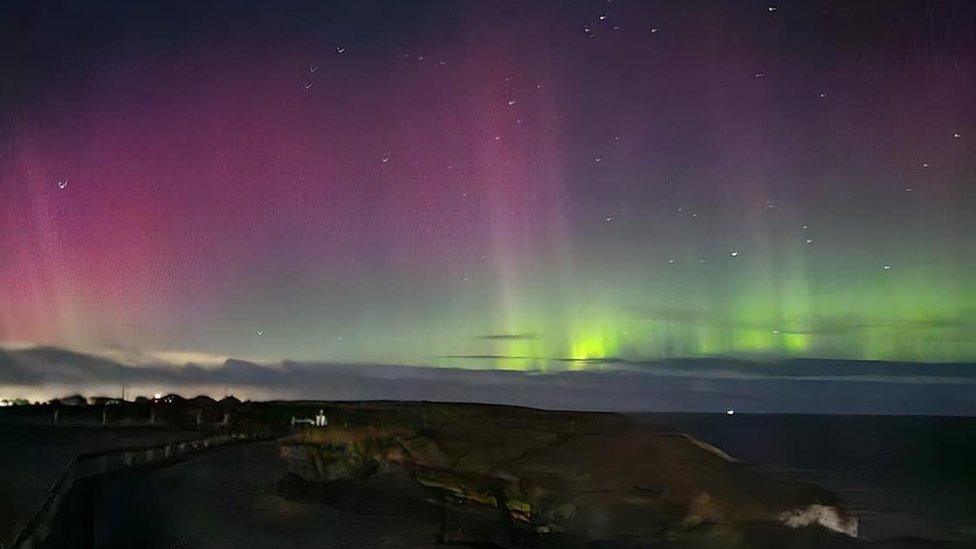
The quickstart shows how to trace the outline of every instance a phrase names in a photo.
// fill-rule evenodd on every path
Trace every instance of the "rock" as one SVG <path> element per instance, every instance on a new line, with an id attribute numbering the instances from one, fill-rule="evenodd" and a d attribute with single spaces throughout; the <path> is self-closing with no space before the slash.
<path id="1" fill-rule="evenodd" d="M 792 528 L 799 528 L 817 524 L 831 530 L 854 538 L 858 537 L 858 522 L 856 518 L 834 506 L 813 504 L 804 508 L 789 510 L 780 514 L 779 521 Z"/>
<path id="2" fill-rule="evenodd" d="M 667 541 L 724 540 L 728 547 L 749 546 L 745 541 L 757 524 L 769 524 L 778 537 L 796 528 L 821 527 L 855 537 L 858 522 L 837 506 L 836 497 L 816 486 L 772 480 L 759 474 L 716 447 L 686 435 L 634 425 L 617 415 L 538 411 L 521 408 L 455 404 L 383 405 L 344 405 L 341 422 L 324 429 L 305 429 L 281 441 L 285 467 L 305 480 L 323 483 L 367 478 L 378 471 L 401 470 L 431 494 L 429 500 L 451 507 L 455 513 L 468 510 L 463 526 L 444 533 L 446 540 L 500 544 L 499 527 L 515 537 L 545 535 L 564 544 L 569 541 L 612 543 L 625 539 L 639 546 Z M 490 532 L 479 539 L 477 532 Z"/>

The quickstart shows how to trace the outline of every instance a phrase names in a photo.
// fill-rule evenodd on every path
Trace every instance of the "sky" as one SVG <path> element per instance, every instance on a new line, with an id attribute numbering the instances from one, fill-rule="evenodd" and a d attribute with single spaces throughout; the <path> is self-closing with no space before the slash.
<path id="1" fill-rule="evenodd" d="M 92 353 L 163 358 L 172 363 L 221 363 L 229 357 L 258 361 L 402 366 L 599 374 L 620 366 L 681 359 L 778 361 L 787 374 L 797 359 L 941 363 L 976 362 L 976 214 L 976 4 L 967 1 L 759 2 L 558 1 L 160 2 L 18 0 L 0 18 L 0 344 L 8 350 L 42 346 Z"/>

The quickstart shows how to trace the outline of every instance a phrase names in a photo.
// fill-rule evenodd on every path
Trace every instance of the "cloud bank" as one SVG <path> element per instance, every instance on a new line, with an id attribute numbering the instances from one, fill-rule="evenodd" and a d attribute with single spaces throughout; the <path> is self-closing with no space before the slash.
<path id="1" fill-rule="evenodd" d="M 409 367 L 396 365 L 284 362 L 266 365 L 231 358 L 216 366 L 163 363 L 126 363 L 113 356 L 100 356 L 51 347 L 0 349 L 0 395 L 51 398 L 72 392 L 116 394 L 124 387 L 129 396 L 175 391 L 188 395 L 204 393 L 216 396 L 232 393 L 244 398 L 350 400 L 379 399 L 458 401 L 524 405 L 544 408 L 622 411 L 683 411 L 720 412 L 732 407 L 740 412 L 797 413 L 855 413 L 957 415 L 976 415 L 976 364 L 931 364 L 822 360 L 798 360 L 764 363 L 725 359 L 674 360 L 659 362 L 638 362 L 613 359 L 588 361 L 582 370 L 565 370 L 554 373 Z"/>

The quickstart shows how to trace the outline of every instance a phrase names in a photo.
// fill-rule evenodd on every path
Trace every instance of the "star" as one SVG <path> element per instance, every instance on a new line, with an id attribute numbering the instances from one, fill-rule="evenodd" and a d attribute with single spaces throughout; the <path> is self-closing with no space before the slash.
<path id="1" fill-rule="evenodd" d="M 775 328 L 773 331 L 772 329 L 772 334 L 777 335 L 781 332 Z"/>
<path id="2" fill-rule="evenodd" d="M 771 5 L 767 7 L 768 12 L 772 13 L 776 11 L 777 11 L 778 8 L 775 6 Z"/>
<path id="3" fill-rule="evenodd" d="M 57 187 L 62 190 L 63 190 L 67 187 L 68 183 L 68 179 L 62 179 L 57 182 Z"/>
<path id="4" fill-rule="evenodd" d="M 906 187 L 905 191 L 909 193 L 912 192 L 912 188 L 910 187 Z"/>
<path id="5" fill-rule="evenodd" d="M 263 336 L 264 331 L 262 330 L 257 330 L 256 333 L 257 336 Z"/>
<path id="6" fill-rule="evenodd" d="M 731 250 L 730 252 L 730 256 L 733 257 L 738 257 L 739 253 L 739 252 L 735 250 Z"/>
<path id="7" fill-rule="evenodd" d="M 311 82 L 307 82 L 304 84 L 304 88 L 307 92 L 308 91 L 312 88 L 313 84 Z"/>
<path id="8" fill-rule="evenodd" d="M 390 160 L 390 155 L 391 154 L 387 153 L 381 158 L 381 162 L 384 163 L 384 164 L 389 162 Z"/>
<path id="9" fill-rule="evenodd" d="M 826 99 L 827 97 L 827 93 L 823 92 L 822 91 L 819 95 L 819 98 L 822 99 Z"/>
<path id="10" fill-rule="evenodd" d="M 607 223 L 611 223 L 614 219 L 614 217 L 612 216 L 608 216 L 605 218 L 605 222 Z"/>
<path id="11" fill-rule="evenodd" d="M 461 277 L 461 281 L 463 282 L 467 282 L 470 281 L 470 276 L 466 274 Z"/>
<path id="12" fill-rule="evenodd" d="M 675 263 L 675 259 L 673 258 L 669 258 L 668 262 L 669 264 L 673 264 Z"/>
<path id="13" fill-rule="evenodd" d="M 343 54 L 346 50 L 346 48 L 345 47 L 340 45 L 336 47 L 336 53 L 339 54 Z"/>
<path id="14" fill-rule="evenodd" d="M 341 336 L 337 336 L 336 338 L 336 342 L 339 343 L 343 342 L 344 338 Z"/>
<path id="15" fill-rule="evenodd" d="M 706 261 L 705 257 L 698 260 L 699 265 L 700 264 L 704 264 Z"/>
<path id="16" fill-rule="evenodd" d="M 516 100 L 515 99 L 511 99 L 507 101 L 507 105 L 510 106 L 510 107 L 515 105 L 516 104 Z"/>
<path id="17" fill-rule="evenodd" d="M 808 228 L 808 225 L 802 225 L 802 229 L 805 230 L 809 229 Z"/>
<path id="18" fill-rule="evenodd" d="M 602 158 L 600 157 L 595 157 L 594 159 L 594 163 L 598 163 L 602 162 Z"/>
<path id="19" fill-rule="evenodd" d="M 753 77 L 757 79 L 760 78 L 765 77 L 765 73 L 761 72 L 758 72 L 754 73 Z"/>
<path id="20" fill-rule="evenodd" d="M 600 22 L 601 21 L 605 21 L 607 17 L 605 14 L 601 14 L 599 17 Z"/>
<path id="21" fill-rule="evenodd" d="M 658 33 L 659 31 L 660 30 L 656 27 L 652 27 L 651 29 L 650 27 L 650 32 L 653 33 Z"/>
<path id="22" fill-rule="evenodd" d="M 808 245 L 813 243 L 813 240 L 811 239 L 806 239 L 805 242 L 805 244 L 809 244 Z"/>
<path id="23" fill-rule="evenodd" d="M 957 139 L 962 137 L 960 133 L 955 133 L 954 132 L 953 137 Z"/>
<path id="24" fill-rule="evenodd" d="M 932 165 L 929 163 L 922 163 L 922 167 L 924 168 L 928 168 Z"/>
<path id="25" fill-rule="evenodd" d="M 308 68 L 308 69 L 310 73 L 314 73 L 317 72 L 319 66 L 311 65 Z"/>
<path id="26" fill-rule="evenodd" d="M 886 264 L 883 266 L 883 270 L 888 271 L 892 269 L 892 266 L 888 264 Z"/>
<path id="27" fill-rule="evenodd" d="M 423 61 L 424 60 L 424 56 L 425 55 L 421 54 L 417 56 L 417 60 L 419 61 Z"/>
<path id="28" fill-rule="evenodd" d="M 439 65 L 443 66 L 447 64 L 447 61 L 442 59 L 442 60 L 439 61 Z"/>

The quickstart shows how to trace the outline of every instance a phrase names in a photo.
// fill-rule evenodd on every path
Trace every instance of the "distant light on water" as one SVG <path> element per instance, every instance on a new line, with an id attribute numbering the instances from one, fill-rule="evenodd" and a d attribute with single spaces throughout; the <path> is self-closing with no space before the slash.
<path id="1" fill-rule="evenodd" d="M 730 416 L 735 414 L 735 411 L 732 409 L 728 409 L 726 412 L 727 415 L 731 415 Z"/>

